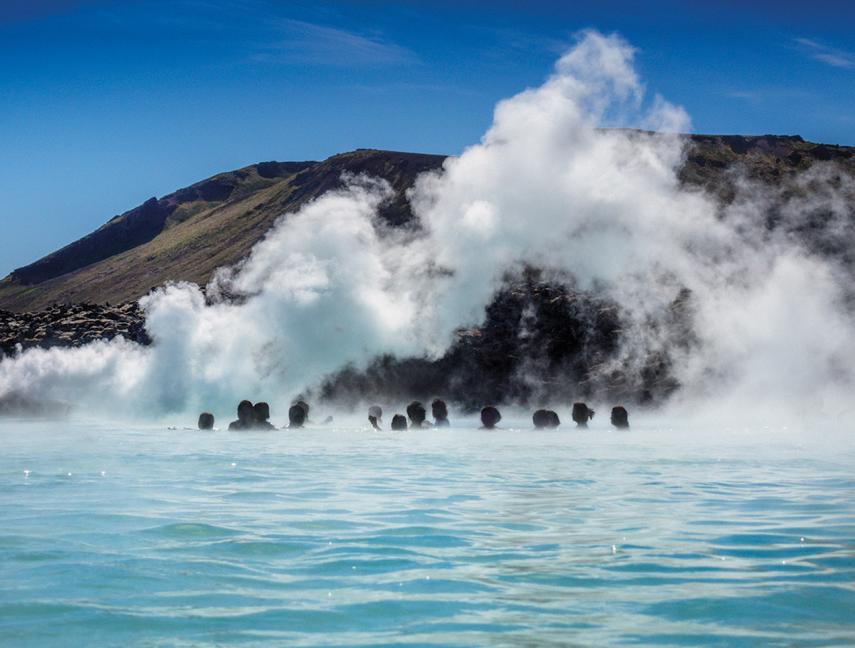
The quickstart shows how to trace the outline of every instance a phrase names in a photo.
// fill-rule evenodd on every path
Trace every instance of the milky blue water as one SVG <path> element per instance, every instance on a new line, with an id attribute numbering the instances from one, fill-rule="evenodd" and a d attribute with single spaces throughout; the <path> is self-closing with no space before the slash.
<path id="1" fill-rule="evenodd" d="M 850 645 L 855 643 L 855 450 L 846 437 L 828 440 L 818 433 L 788 435 L 636 428 L 624 434 L 596 426 L 586 432 L 464 429 L 375 434 L 359 428 L 268 433 L 232 433 L 0 421 L 0 645 L 166 646 L 280 643 L 291 645 L 799 645 Z"/>

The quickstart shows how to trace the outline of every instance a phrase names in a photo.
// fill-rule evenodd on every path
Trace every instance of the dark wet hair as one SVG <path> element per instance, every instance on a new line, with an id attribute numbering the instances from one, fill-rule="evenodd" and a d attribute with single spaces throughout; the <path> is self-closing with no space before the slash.
<path id="1" fill-rule="evenodd" d="M 379 420 L 382 416 L 383 412 L 381 407 L 377 405 L 374 405 L 369 407 L 368 411 L 368 415 L 371 417 L 372 416 Z"/>
<path id="2" fill-rule="evenodd" d="M 400 414 L 396 414 L 392 417 L 391 424 L 391 430 L 407 430 L 407 418 Z"/>
<path id="3" fill-rule="evenodd" d="M 549 422 L 548 427 L 556 428 L 560 426 L 560 419 L 556 411 L 548 410 L 549 418 Z"/>
<path id="4" fill-rule="evenodd" d="M 618 429 L 624 429 L 629 428 L 628 413 L 625 407 L 621 406 L 614 406 L 611 411 L 611 424 Z"/>
<path id="5" fill-rule="evenodd" d="M 270 418 L 270 410 L 268 402 L 257 402 L 254 406 L 254 411 L 256 420 L 261 421 L 265 421 Z"/>
<path id="6" fill-rule="evenodd" d="M 480 416 L 482 424 L 485 428 L 490 429 L 494 427 L 501 419 L 501 415 L 497 408 L 490 406 L 486 406 L 481 411 Z"/>
<path id="7" fill-rule="evenodd" d="M 243 422 L 246 417 L 253 420 L 255 419 L 255 413 L 253 405 L 250 400 L 244 400 L 239 403 L 237 409 L 238 419 Z"/>
<path id="8" fill-rule="evenodd" d="M 425 421 L 426 415 L 426 411 L 422 403 L 418 401 L 412 401 L 406 409 L 407 415 L 414 425 L 419 425 Z"/>
<path id="9" fill-rule="evenodd" d="M 295 404 L 290 407 L 288 412 L 289 422 L 289 427 L 302 427 L 306 420 L 306 410 L 298 404 Z"/>
<path id="10" fill-rule="evenodd" d="M 435 419 L 444 419 L 448 418 L 448 412 L 446 403 L 440 399 L 435 399 L 432 403 L 432 414 Z"/>
<path id="11" fill-rule="evenodd" d="M 584 402 L 574 402 L 572 410 L 572 418 L 574 422 L 576 422 L 579 427 L 587 427 L 588 420 L 593 418 L 595 412 L 589 408 Z"/>
<path id="12" fill-rule="evenodd" d="M 208 412 L 204 412 L 199 415 L 198 424 L 198 428 L 202 430 L 209 430 L 213 429 L 215 420 L 213 414 Z"/>
<path id="13" fill-rule="evenodd" d="M 302 408 L 305 414 L 305 418 L 308 419 L 310 408 L 309 404 L 301 398 L 295 400 L 293 404 Z"/>
<path id="14" fill-rule="evenodd" d="M 544 428 L 549 426 L 550 418 L 548 410 L 544 409 L 539 409 L 534 412 L 532 418 L 533 423 L 535 427 L 539 429 Z"/>

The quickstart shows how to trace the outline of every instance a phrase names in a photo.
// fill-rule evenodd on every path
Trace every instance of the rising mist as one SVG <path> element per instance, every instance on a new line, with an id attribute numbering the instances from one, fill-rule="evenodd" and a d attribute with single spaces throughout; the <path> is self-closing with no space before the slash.
<path id="1" fill-rule="evenodd" d="M 145 348 L 119 339 L 74 349 L 34 349 L 0 362 L 0 395 L 14 393 L 70 402 L 81 412 L 144 417 L 230 405 L 245 397 L 282 404 L 344 366 L 363 367 L 380 355 L 438 358 L 449 349 L 459 328 L 478 324 L 506 277 L 534 268 L 616 305 L 622 325 L 619 348 L 596 371 L 640 374 L 652 353 L 668 355 L 677 388 L 668 403 L 676 414 L 785 420 L 795 413 L 838 417 L 849 405 L 855 362 L 855 322 L 852 311 L 852 274 L 845 255 L 852 232 L 852 186 L 829 169 L 817 168 L 793 182 L 822 188 L 814 192 L 763 188 L 738 175 L 731 179 L 737 198 L 726 205 L 713 196 L 681 185 L 676 174 L 684 159 L 689 118 L 682 109 L 657 96 L 649 100 L 633 66 L 634 50 L 620 36 L 583 32 L 543 84 L 500 102 L 483 140 L 446 162 L 441 172 L 423 174 L 409 193 L 416 226 L 396 229 L 382 224 L 377 211 L 393 194 L 385 181 L 364 177 L 347 177 L 345 187 L 324 195 L 296 213 L 284 215 L 241 265 L 222 269 L 204 292 L 193 284 L 174 284 L 155 291 L 141 300 L 153 345 Z M 822 247 L 792 234 L 820 211 L 824 219 Z M 690 332 L 673 322 L 673 304 L 686 300 Z M 777 226 L 767 222 L 772 205 Z"/>

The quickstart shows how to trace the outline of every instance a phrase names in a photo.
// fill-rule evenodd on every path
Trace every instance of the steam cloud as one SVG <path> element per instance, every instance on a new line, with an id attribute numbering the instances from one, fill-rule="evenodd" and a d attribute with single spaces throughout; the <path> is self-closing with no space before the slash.
<path id="1" fill-rule="evenodd" d="M 688 116 L 660 97 L 645 102 L 645 91 L 632 66 L 633 50 L 621 37 L 586 31 L 543 84 L 498 103 L 492 125 L 479 143 L 446 162 L 442 171 L 422 176 L 409 194 L 419 230 L 386 229 L 376 210 L 392 193 L 385 181 L 350 177 L 343 189 L 328 193 L 295 214 L 285 214 L 240 266 L 220 271 L 204 295 L 194 284 L 173 284 L 142 299 L 153 346 L 145 349 L 118 339 L 69 350 L 32 350 L 0 363 L 0 395 L 16 391 L 82 404 L 89 410 L 134 415 L 213 408 L 246 397 L 282 402 L 346 363 L 363 364 L 379 353 L 413 355 L 442 353 L 458 326 L 478 323 L 505 270 L 527 264 L 573 275 L 582 287 L 603 292 L 622 306 L 628 326 L 617 364 L 630 368 L 649 350 L 673 345 L 667 326 L 651 327 L 685 287 L 691 291 L 695 344 L 681 352 L 670 348 L 682 387 L 673 406 L 710 414 L 751 408 L 767 416 L 803 410 L 837 415 L 846 408 L 855 366 L 855 325 L 844 286 L 852 277 L 832 256 L 815 254 L 785 228 L 769 230 L 763 216 L 776 197 L 734 177 L 741 198 L 726 208 L 700 191 L 681 188 L 676 172 L 683 160 Z M 839 220 L 843 236 L 853 188 L 826 183 L 819 207 Z M 778 215 L 795 225 L 819 205 L 791 200 Z M 658 134 L 601 128 L 620 125 L 656 130 Z M 224 294 L 241 296 L 238 300 L 218 299 Z"/>

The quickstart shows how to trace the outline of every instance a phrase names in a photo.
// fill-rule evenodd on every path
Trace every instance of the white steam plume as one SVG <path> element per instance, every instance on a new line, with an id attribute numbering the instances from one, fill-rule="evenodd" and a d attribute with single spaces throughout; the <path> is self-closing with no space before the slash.
<path id="1" fill-rule="evenodd" d="M 178 283 L 156 291 L 141 300 L 153 346 L 144 348 L 118 340 L 94 344 L 78 349 L 31 350 L 0 365 L 0 394 L 20 390 L 23 385 L 28 393 L 86 404 L 87 408 L 137 414 L 178 411 L 190 408 L 229 408 L 241 398 L 282 402 L 308 383 L 340 367 L 343 361 L 364 361 L 380 349 L 409 352 L 414 307 L 396 281 L 396 246 L 382 239 L 374 224 L 378 205 L 392 194 L 387 182 L 354 177 L 343 190 L 329 192 L 300 211 L 282 219 L 252 251 L 248 259 L 237 268 L 220 271 L 208 288 L 213 296 L 226 291 L 247 296 L 238 302 L 221 301 L 208 306 L 202 292 L 194 284 Z"/>
<path id="2" fill-rule="evenodd" d="M 676 371 L 684 387 L 678 404 L 708 403 L 707 411 L 762 406 L 763 416 L 809 402 L 832 411 L 843 408 L 855 365 L 854 321 L 845 307 L 838 268 L 784 235 L 771 235 L 763 223 L 763 201 L 738 201 L 725 214 L 711 197 L 681 187 L 675 172 L 683 162 L 685 140 L 674 133 L 688 129 L 686 112 L 658 97 L 645 105 L 644 90 L 632 65 L 633 49 L 618 36 L 586 31 L 544 84 L 498 103 L 492 125 L 480 143 L 446 162 L 441 172 L 421 176 L 409 197 L 423 232 L 416 236 L 383 228 L 376 211 L 392 190 L 382 181 L 351 177 L 344 189 L 323 196 L 299 212 L 283 217 L 240 267 L 220 272 L 207 294 L 240 294 L 241 301 L 207 304 L 197 287 L 181 284 L 158 291 L 142 300 L 154 344 L 145 350 L 118 340 L 74 350 L 32 350 L 0 364 L 0 394 L 19 391 L 132 413 L 223 407 L 245 397 L 280 403 L 347 363 L 361 364 L 379 353 L 415 354 L 443 352 L 457 327 L 478 322 L 504 271 L 525 264 L 572 274 L 584 287 L 603 292 L 621 304 L 628 326 L 618 363 L 632 367 L 647 351 L 668 346 L 667 328 L 649 328 L 685 287 L 692 292 L 697 345 L 677 358 Z M 656 129 L 659 135 L 635 131 L 599 130 L 605 124 Z"/>

